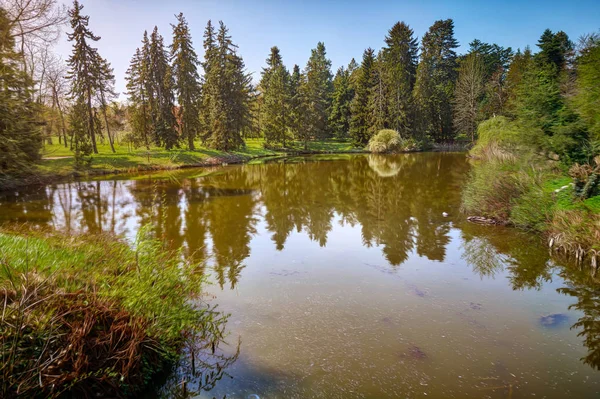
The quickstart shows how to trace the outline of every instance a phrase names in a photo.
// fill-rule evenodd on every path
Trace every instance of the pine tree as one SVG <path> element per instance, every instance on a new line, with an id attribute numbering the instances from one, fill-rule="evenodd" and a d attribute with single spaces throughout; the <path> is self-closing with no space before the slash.
<path id="1" fill-rule="evenodd" d="M 276 46 L 271 48 L 271 52 L 267 61 L 267 67 L 263 69 L 260 86 L 262 97 L 261 116 L 261 125 L 262 131 L 267 143 L 280 143 L 285 147 L 288 128 L 289 124 L 290 94 L 289 88 L 290 80 L 290 76 L 283 63 L 279 50 Z"/>
<path id="2" fill-rule="evenodd" d="M 91 43 L 98 41 L 100 37 L 94 35 L 88 27 L 89 17 L 81 14 L 83 7 L 78 1 L 74 0 L 73 8 L 69 10 L 72 32 L 68 34 L 68 40 L 74 43 L 72 53 L 68 60 L 69 70 L 67 78 L 71 83 L 70 95 L 75 103 L 73 110 L 77 114 L 72 118 L 74 122 L 71 126 L 72 133 L 80 144 L 76 145 L 76 157 L 89 155 L 88 150 L 97 153 L 96 135 L 101 133 L 95 120 L 94 111 L 94 100 L 99 92 L 102 85 L 111 80 L 111 70 L 108 63 L 100 56 L 96 48 L 91 47 Z"/>
<path id="3" fill-rule="evenodd" d="M 149 81 L 156 99 L 150 104 L 154 104 L 152 111 L 154 123 L 156 145 L 163 146 L 168 150 L 179 145 L 178 141 L 179 137 L 175 128 L 176 124 L 176 119 L 174 113 L 174 81 L 172 71 L 168 61 L 168 54 L 164 47 L 163 37 L 158 32 L 156 25 L 150 37 L 149 62 Z"/>
<path id="4" fill-rule="evenodd" d="M 126 73 L 127 91 L 129 102 L 128 110 L 130 115 L 131 127 L 133 135 L 135 139 L 136 145 L 141 144 L 145 145 L 146 149 L 150 150 L 150 140 L 152 123 L 148 101 L 147 86 L 143 69 L 143 54 L 138 47 L 130 62 L 130 65 Z"/>
<path id="5" fill-rule="evenodd" d="M 333 97 L 331 111 L 329 121 L 331 130 L 334 136 L 338 139 L 343 139 L 347 138 L 349 133 L 351 112 L 350 107 L 354 95 L 354 91 L 351 85 L 350 70 L 340 67 L 336 73 L 333 83 Z"/>
<path id="6" fill-rule="evenodd" d="M 311 55 L 307 63 L 304 74 L 306 76 L 305 83 L 302 87 L 306 108 L 306 124 L 307 132 L 311 137 L 323 139 L 328 137 L 329 133 L 328 118 L 329 109 L 331 105 L 331 97 L 333 89 L 331 67 L 331 61 L 326 58 L 326 51 L 324 43 L 319 42 L 316 48 L 311 51 Z"/>
<path id="7" fill-rule="evenodd" d="M 415 112 L 412 95 L 415 83 L 418 60 L 418 44 L 413 31 L 405 22 L 397 22 L 389 31 L 385 39 L 386 45 L 383 49 L 382 63 L 385 74 L 384 79 L 387 90 L 389 121 L 389 126 L 405 137 L 413 134 Z"/>
<path id="8" fill-rule="evenodd" d="M 110 130 L 110 127 L 107 115 L 107 110 L 110 102 L 115 99 L 118 95 L 115 91 L 114 84 L 115 86 L 115 78 L 112 66 L 105 60 L 103 58 L 100 63 L 99 83 L 98 90 L 98 101 L 103 115 L 105 127 L 107 132 L 107 135 L 112 152 L 115 153 L 114 140 Z"/>
<path id="9" fill-rule="evenodd" d="M 389 115 L 387 105 L 389 95 L 387 86 L 385 83 L 386 73 L 385 66 L 382 59 L 382 54 L 380 51 L 374 63 L 373 73 L 374 75 L 374 85 L 371 89 L 368 104 L 369 111 L 372 117 L 368 132 L 369 137 L 374 136 L 380 130 L 389 127 Z"/>
<path id="10" fill-rule="evenodd" d="M 526 47 L 522 54 L 520 50 L 514 55 L 506 76 L 507 96 L 507 107 L 509 113 L 514 114 L 515 112 L 517 93 L 525 73 L 530 67 L 533 61 L 533 56 L 529 47 Z"/>
<path id="11" fill-rule="evenodd" d="M 33 100 L 33 80 L 20 68 L 21 57 L 15 50 L 14 38 L 8 32 L 8 18 L 5 11 L 0 6 L 0 176 L 6 174 L 21 173 L 30 168 L 31 164 L 39 160 L 42 141 L 40 128 L 36 125 L 39 117 L 39 107 Z"/>
<path id="12" fill-rule="evenodd" d="M 201 110 L 205 141 L 209 147 L 225 151 L 235 150 L 244 145 L 242 133 L 252 127 L 252 121 L 250 113 L 250 106 L 253 96 L 253 89 L 250 75 L 246 73 L 244 61 L 237 53 L 237 47 L 233 43 L 225 25 L 220 21 L 219 32 L 215 35 L 214 29 L 209 21 L 205 33 L 205 61 L 203 65 L 205 70 L 204 80 L 202 88 L 202 106 Z"/>
<path id="13" fill-rule="evenodd" d="M 459 45 L 454 37 L 454 24 L 452 19 L 436 21 L 424 36 L 422 40 L 420 61 L 417 70 L 417 76 L 414 91 L 414 96 L 418 107 L 419 135 L 423 138 L 428 137 L 437 142 L 453 139 L 454 134 L 452 123 L 452 107 L 451 102 L 456 76 L 457 56 L 454 50 Z"/>
<path id="14" fill-rule="evenodd" d="M 305 127 L 306 125 L 305 119 L 306 114 L 305 109 L 305 102 L 302 96 L 303 77 L 300 71 L 300 67 L 298 65 L 294 65 L 290 80 L 288 87 L 289 92 L 288 96 L 290 103 L 289 111 L 290 129 L 294 138 L 305 143 L 305 149 L 307 145 L 308 135 Z"/>
<path id="15" fill-rule="evenodd" d="M 355 94 L 351 106 L 350 135 L 355 146 L 365 146 L 368 142 L 370 138 L 370 133 L 373 119 L 373 115 L 370 113 L 369 100 L 374 87 L 376 86 L 375 65 L 375 57 L 373 49 L 369 48 L 363 53 L 363 59 L 360 67 L 357 72 Z"/>
<path id="16" fill-rule="evenodd" d="M 481 96 L 479 109 L 477 119 L 484 120 L 496 115 L 502 115 L 506 113 L 506 102 L 508 97 L 507 78 L 508 69 L 513 56 L 513 52 L 511 48 L 504 48 L 496 44 L 488 44 L 476 39 L 469 44 L 469 53 L 461 58 L 464 61 L 469 54 L 475 54 L 477 56 L 482 68 L 483 92 Z"/>
<path id="17" fill-rule="evenodd" d="M 203 143 L 207 142 L 211 134 L 211 113 L 213 108 L 212 103 L 215 99 L 217 94 L 217 74 L 212 72 L 217 66 L 217 57 L 216 34 L 213 26 L 211 20 L 209 20 L 205 29 L 203 45 L 205 53 L 202 65 L 204 72 L 201 83 L 200 116 L 201 138 Z"/>
<path id="18" fill-rule="evenodd" d="M 177 16 L 178 25 L 172 25 L 173 31 L 173 42 L 171 46 L 171 57 L 175 79 L 175 83 L 174 87 L 177 94 L 177 101 L 179 106 L 178 113 L 181 134 L 183 138 L 187 139 L 189 149 L 194 150 L 194 141 L 200 129 L 199 109 L 200 91 L 199 76 L 197 71 L 198 59 L 192 44 L 192 40 L 188 25 L 182 13 Z"/>
<path id="19" fill-rule="evenodd" d="M 541 51 L 534 56 L 540 65 L 550 65 L 554 67 L 555 73 L 558 75 L 566 67 L 570 57 L 572 57 L 573 48 L 573 44 L 570 40 L 565 32 L 560 31 L 555 34 L 550 29 L 546 29 L 538 41 L 537 45 Z"/>

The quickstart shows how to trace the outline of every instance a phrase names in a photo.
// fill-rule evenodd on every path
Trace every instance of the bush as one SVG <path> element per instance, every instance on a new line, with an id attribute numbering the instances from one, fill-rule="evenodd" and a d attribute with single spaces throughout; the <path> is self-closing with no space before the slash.
<path id="1" fill-rule="evenodd" d="M 509 222 L 511 209 L 514 202 L 521 194 L 522 190 L 517 183 L 514 176 L 513 171 L 502 164 L 497 162 L 489 162 L 478 165 L 472 169 L 470 176 L 463 193 L 463 210 L 467 212 L 475 212 L 477 216 L 484 216 L 505 223 Z"/>
<path id="2" fill-rule="evenodd" d="M 370 139 L 366 149 L 374 153 L 390 153 L 404 151 L 412 151 L 418 149 L 418 146 L 415 140 L 411 138 L 407 139 L 403 139 L 397 131 L 390 129 L 383 129 Z"/>

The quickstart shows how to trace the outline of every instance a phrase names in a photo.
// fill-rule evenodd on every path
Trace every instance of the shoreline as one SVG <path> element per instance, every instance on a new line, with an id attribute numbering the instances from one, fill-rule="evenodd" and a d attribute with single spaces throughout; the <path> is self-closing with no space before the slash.
<path id="1" fill-rule="evenodd" d="M 256 159 L 286 157 L 291 156 L 340 154 L 368 154 L 371 152 L 364 150 L 345 150 L 341 151 L 329 150 L 294 150 L 292 151 L 275 151 L 271 154 L 253 155 L 243 155 L 232 153 L 227 153 L 223 155 L 210 156 L 199 162 L 170 165 L 165 165 L 157 163 L 143 164 L 139 164 L 134 167 L 109 169 L 97 169 L 91 168 L 80 171 L 72 170 L 66 173 L 59 172 L 55 173 L 42 171 L 38 173 L 10 180 L 10 182 L 4 184 L 0 184 L 0 193 L 11 190 L 22 188 L 26 186 L 37 186 L 94 177 L 116 175 L 131 173 L 138 173 L 173 170 L 210 167 L 226 165 L 230 165 L 245 164 Z M 63 159 L 72 159 L 72 157 L 68 157 Z"/>

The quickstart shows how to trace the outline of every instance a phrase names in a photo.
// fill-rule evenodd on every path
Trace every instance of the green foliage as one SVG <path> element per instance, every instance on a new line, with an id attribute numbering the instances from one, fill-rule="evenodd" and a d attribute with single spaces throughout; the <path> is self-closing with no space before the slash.
<path id="1" fill-rule="evenodd" d="M 470 177 L 463 191 L 463 209 L 467 212 L 495 219 L 501 222 L 508 222 L 510 218 L 510 214 L 514 201 L 522 194 L 521 187 L 516 183 L 512 165 L 507 165 L 501 162 L 486 162 L 476 166 L 471 172 Z"/>
<path id="2" fill-rule="evenodd" d="M 389 31 L 385 39 L 386 46 L 382 49 L 381 65 L 383 69 L 383 82 L 386 88 L 386 106 L 387 112 L 385 124 L 396 130 L 404 137 L 414 136 L 415 116 L 415 107 L 412 94 L 415 85 L 418 59 L 418 43 L 411 28 L 403 22 L 396 22 Z"/>
<path id="3" fill-rule="evenodd" d="M 417 70 L 417 75 L 414 92 L 415 100 L 418 107 L 418 119 L 420 124 L 419 128 L 422 139 L 429 138 L 437 142 L 447 141 L 453 139 L 454 133 L 452 122 L 452 101 L 454 86 L 457 75 L 457 56 L 455 50 L 459 45 L 454 36 L 454 24 L 452 19 L 436 21 L 429 29 L 427 33 L 423 36 L 420 60 Z"/>
<path id="4" fill-rule="evenodd" d="M 331 68 L 331 62 L 326 56 L 326 50 L 323 42 L 319 42 L 316 48 L 311 50 L 311 54 L 304 71 L 305 78 L 301 89 L 305 105 L 306 114 L 305 127 L 309 136 L 315 138 L 324 139 L 329 137 L 329 130 L 328 115 L 331 104 L 333 87 Z"/>
<path id="5" fill-rule="evenodd" d="M 41 139 L 41 131 L 37 123 L 39 116 L 39 107 L 33 100 L 33 81 L 21 70 L 20 57 L 14 50 L 15 43 L 13 38 L 8 31 L 8 19 L 4 10 L 0 6 L 0 181 L 15 175 L 22 174 L 31 169 L 31 164 L 36 162 L 40 159 Z"/>
<path id="6" fill-rule="evenodd" d="M 370 139 L 366 149 L 374 153 L 386 153 L 404 151 L 409 151 L 417 149 L 416 141 L 413 138 L 403 139 L 397 131 L 390 129 L 382 129 Z"/>
<path id="7" fill-rule="evenodd" d="M 201 115 L 204 132 L 203 141 L 211 148 L 224 151 L 236 150 L 244 145 L 242 133 L 251 127 L 250 104 L 252 97 L 253 89 L 251 83 L 251 76 L 246 73 L 243 59 L 237 54 L 237 47 L 233 43 L 226 27 L 222 21 L 219 22 L 219 29 L 216 33 L 210 21 L 205 30 L 204 46 L 205 50 L 204 73 L 202 89 Z"/>
<path id="8" fill-rule="evenodd" d="M 148 226 L 140 230 L 133 248 L 123 241 L 109 236 L 86 236 L 64 237 L 59 234 L 47 235 L 40 232 L 3 231 L 0 235 L 1 258 L 0 285 L 5 293 L 9 293 L 0 324 L 0 358 L 4 366 L 0 367 L 2 392 L 9 395 L 19 386 L 19 391 L 29 397 L 44 393 L 43 397 L 69 390 L 83 394 L 92 390 L 113 397 L 134 393 L 167 363 L 176 360 L 183 343 L 217 345 L 224 335 L 225 316 L 202 303 L 199 297 L 204 279 L 201 265 L 187 263 L 180 254 L 164 250 L 161 242 L 152 235 Z M 15 314 L 19 314 L 18 323 L 13 323 Z M 38 374 L 48 375 L 40 381 Z M 58 374 L 49 370 L 62 370 Z M 113 342 L 105 346 L 101 342 Z M 6 356 L 12 357 L 8 363 Z"/>
<path id="9" fill-rule="evenodd" d="M 173 33 L 173 42 L 170 47 L 173 73 L 174 77 L 174 89 L 177 95 L 177 101 L 179 105 L 177 113 L 181 135 L 186 140 L 190 150 L 194 150 L 194 141 L 200 130 L 199 108 L 199 104 L 201 92 L 197 68 L 199 61 L 193 46 L 191 35 L 188 24 L 181 12 L 177 17 L 178 25 L 172 25 Z"/>
<path id="10" fill-rule="evenodd" d="M 600 140 L 600 42 L 600 38 L 593 35 L 586 45 L 577 61 L 577 80 L 576 84 L 577 88 L 573 103 L 575 110 L 587 124 L 591 136 L 596 140 Z"/>
<path id="11" fill-rule="evenodd" d="M 351 80 L 351 74 L 350 70 L 340 67 L 336 73 L 336 75 L 333 81 L 333 88 L 332 105 L 329 120 L 331 130 L 335 138 L 340 139 L 347 139 L 349 136 L 351 112 L 351 103 L 354 97 L 354 89 Z"/>
<path id="12" fill-rule="evenodd" d="M 96 97 L 105 98 L 107 84 L 115 80 L 109 63 L 99 55 L 97 48 L 93 47 L 92 43 L 99 41 L 100 37 L 93 34 L 88 27 L 90 17 L 80 14 L 84 7 L 78 1 L 74 0 L 73 8 L 69 10 L 70 23 L 72 32 L 67 35 L 69 41 L 73 42 L 73 47 L 71 55 L 68 60 L 69 71 L 66 77 L 70 83 L 70 95 L 76 104 L 73 108 L 70 129 L 76 143 L 75 157 L 83 159 L 88 154 L 88 141 L 92 152 L 98 154 L 96 137 L 102 134 L 100 128 L 101 124 L 96 120 L 94 102 Z"/>
<path id="13" fill-rule="evenodd" d="M 260 81 L 261 96 L 260 119 L 262 132 L 266 140 L 267 145 L 278 143 L 285 147 L 291 120 L 290 116 L 291 100 L 292 93 L 290 91 L 290 76 L 287 70 L 283 64 L 281 56 L 277 47 L 272 47 L 270 56 L 267 60 L 267 68 L 263 68 L 261 83 Z"/>
<path id="14" fill-rule="evenodd" d="M 369 48 L 364 52 L 361 66 L 357 73 L 354 98 L 351 104 L 350 135 L 353 141 L 356 146 L 363 146 L 367 144 L 371 136 L 371 126 L 373 126 L 373 114 L 370 112 L 369 103 L 370 96 L 376 85 L 375 66 L 375 58 L 373 49 Z"/>

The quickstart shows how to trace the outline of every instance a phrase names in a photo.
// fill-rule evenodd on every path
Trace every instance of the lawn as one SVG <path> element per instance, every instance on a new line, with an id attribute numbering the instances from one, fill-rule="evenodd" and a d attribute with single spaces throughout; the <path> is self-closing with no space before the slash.
<path id="1" fill-rule="evenodd" d="M 247 161 L 254 158 L 302 152 L 305 150 L 302 142 L 292 142 L 284 149 L 268 149 L 264 147 L 264 139 L 246 139 L 246 147 L 230 153 L 209 149 L 202 146 L 200 142 L 196 142 L 196 149 L 192 151 L 184 148 L 167 151 L 163 148 L 153 147 L 149 150 L 142 148 L 132 148 L 124 143 L 115 143 L 115 153 L 112 152 L 107 142 L 97 144 L 99 154 L 93 154 L 91 165 L 88 171 L 112 171 L 116 172 L 155 169 L 171 169 L 183 166 L 201 165 L 211 158 L 222 158 L 236 156 L 240 159 Z M 73 172 L 73 152 L 58 142 L 58 138 L 54 137 L 51 144 L 44 145 L 40 167 L 41 172 L 45 174 L 65 175 Z M 323 142 L 309 142 L 308 152 L 323 153 L 342 153 L 359 151 L 350 142 L 338 141 L 327 141 Z"/>

